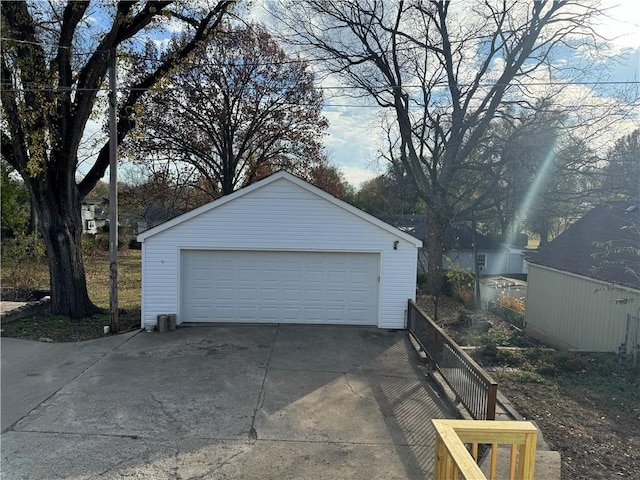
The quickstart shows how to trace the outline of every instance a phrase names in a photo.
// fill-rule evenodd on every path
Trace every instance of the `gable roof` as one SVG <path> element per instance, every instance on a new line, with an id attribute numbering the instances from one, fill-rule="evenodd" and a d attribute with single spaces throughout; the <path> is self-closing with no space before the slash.
<path id="1" fill-rule="evenodd" d="M 527 259 L 529 263 L 545 266 L 613 284 L 640 290 L 640 280 L 637 276 L 640 272 L 640 257 L 637 252 L 640 247 L 640 201 L 615 201 L 602 204 L 594 208 L 569 227 L 564 232 Z M 623 251 L 612 251 L 602 259 L 604 249 L 601 245 L 606 242 L 611 242 L 612 247 L 627 249 Z M 635 269 L 636 277 L 629 272 L 628 268 Z M 635 252 L 628 250 L 629 247 L 636 248 Z"/>
<path id="2" fill-rule="evenodd" d="M 447 225 L 444 231 L 444 245 L 447 250 L 473 250 L 473 230 L 468 227 L 462 227 Z M 410 234 L 419 239 L 426 239 L 428 231 L 427 215 L 423 214 L 417 214 L 413 215 L 400 215 L 395 221 L 400 229 Z M 506 249 L 503 245 L 480 233 L 476 232 L 475 238 L 478 250 L 487 251 L 498 251 Z"/>
<path id="3" fill-rule="evenodd" d="M 299 178 L 285 171 L 279 171 L 257 182 L 172 219 L 146 231 L 138 235 L 137 240 L 141 242 L 150 237 L 158 234 L 173 227 L 225 204 L 271 184 L 281 179 L 286 180 L 336 206 L 383 230 L 388 232 L 418 247 L 422 247 L 422 241 L 343 201 L 335 197 Z"/>

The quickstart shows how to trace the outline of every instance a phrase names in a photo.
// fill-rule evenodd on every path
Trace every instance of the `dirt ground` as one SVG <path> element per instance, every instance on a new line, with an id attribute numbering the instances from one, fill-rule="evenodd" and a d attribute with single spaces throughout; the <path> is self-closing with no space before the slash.
<path id="1" fill-rule="evenodd" d="M 497 350 L 492 347 L 477 349 L 473 355 L 495 378 L 502 393 L 511 401 L 522 416 L 537 423 L 551 449 L 560 451 L 562 459 L 562 478 L 592 480 L 619 478 L 640 478 L 640 377 L 638 370 L 620 364 L 614 354 L 582 354 L 567 352 L 549 352 L 535 347 L 520 351 Z M 535 343 L 509 324 L 490 314 L 475 322 L 480 328 L 469 327 L 467 323 L 460 320 L 461 305 L 447 297 L 440 297 L 438 308 L 438 323 L 461 345 L 529 346 Z M 418 304 L 433 318 L 434 311 L 432 298 L 419 297 Z"/>

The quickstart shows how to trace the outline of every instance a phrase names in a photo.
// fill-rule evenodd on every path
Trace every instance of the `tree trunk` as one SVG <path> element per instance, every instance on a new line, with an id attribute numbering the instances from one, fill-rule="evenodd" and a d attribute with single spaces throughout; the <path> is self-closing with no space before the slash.
<path id="1" fill-rule="evenodd" d="M 548 244 L 549 231 L 549 227 L 545 224 L 538 229 L 540 237 L 539 248 L 543 247 Z"/>
<path id="2" fill-rule="evenodd" d="M 51 297 L 51 314 L 64 315 L 77 319 L 90 315 L 99 310 L 89 299 L 82 255 L 82 231 L 81 198 L 74 181 L 56 182 L 59 188 L 53 187 L 48 182 L 38 181 L 32 183 L 32 193 L 49 264 Z"/>
<path id="3" fill-rule="evenodd" d="M 444 282 L 444 274 L 442 266 L 443 262 L 445 218 L 429 209 L 427 216 L 427 235 L 426 242 L 428 267 L 426 287 L 429 294 L 434 295 L 439 295 L 443 292 Z"/>

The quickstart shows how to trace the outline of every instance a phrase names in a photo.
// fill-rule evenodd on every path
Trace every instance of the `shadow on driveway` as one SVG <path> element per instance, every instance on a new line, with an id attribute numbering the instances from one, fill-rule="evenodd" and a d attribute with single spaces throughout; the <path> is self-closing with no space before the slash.
<path id="1" fill-rule="evenodd" d="M 434 433 L 429 419 L 455 417 L 455 411 L 432 389 L 404 332 L 391 332 L 368 327 L 222 325 L 181 328 L 169 334 L 143 333 L 75 344 L 42 344 L 2 338 L 2 478 L 136 478 L 229 479 L 242 478 L 281 479 L 292 478 L 411 479 L 432 476 Z M 5 356 L 21 347 L 46 353 L 32 355 L 27 369 L 16 360 L 5 362 Z M 29 390 L 43 373 L 55 380 L 43 386 L 37 396 Z M 9 406 L 19 398 L 22 387 L 32 398 L 20 408 Z M 6 395 L 5 376 L 14 379 L 14 389 Z"/>

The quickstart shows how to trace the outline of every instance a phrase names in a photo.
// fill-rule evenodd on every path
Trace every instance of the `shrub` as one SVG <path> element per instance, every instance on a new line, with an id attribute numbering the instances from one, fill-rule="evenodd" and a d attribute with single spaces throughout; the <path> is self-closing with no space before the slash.
<path id="1" fill-rule="evenodd" d="M 107 234 L 99 233 L 94 235 L 88 234 L 83 235 L 82 243 L 83 253 L 84 255 L 89 256 L 102 252 L 109 252 L 109 235 Z M 127 248 L 129 243 L 129 238 L 125 235 L 118 235 L 118 250 L 122 250 Z"/>
<path id="2" fill-rule="evenodd" d="M 14 288 L 23 292 L 27 295 L 35 289 L 46 286 L 47 281 L 46 276 L 45 248 L 41 239 L 36 235 L 22 235 L 12 238 L 7 238 L 2 241 L 2 282 L 3 286 Z"/>
<path id="3" fill-rule="evenodd" d="M 533 383 L 538 384 L 545 383 L 545 378 L 538 373 L 526 370 L 519 370 L 517 373 L 518 380 L 524 383 Z"/>
<path id="4" fill-rule="evenodd" d="M 445 283 L 444 290 L 447 295 L 451 296 L 459 301 L 467 308 L 473 309 L 475 306 L 474 283 L 474 275 L 469 272 L 463 271 L 447 271 L 445 275 Z"/>
<path id="5" fill-rule="evenodd" d="M 523 299 L 506 296 L 500 297 L 497 303 L 501 306 L 515 311 L 520 314 L 525 314 L 525 303 Z"/>

